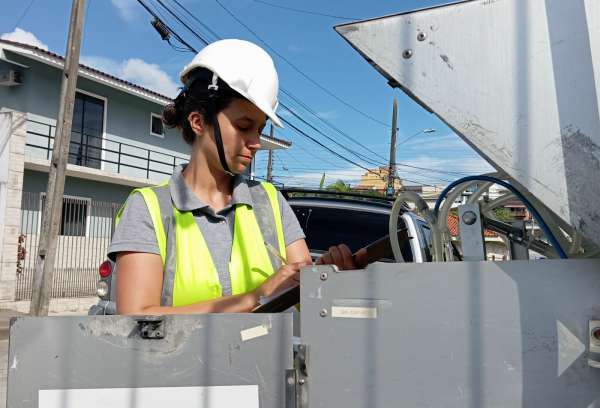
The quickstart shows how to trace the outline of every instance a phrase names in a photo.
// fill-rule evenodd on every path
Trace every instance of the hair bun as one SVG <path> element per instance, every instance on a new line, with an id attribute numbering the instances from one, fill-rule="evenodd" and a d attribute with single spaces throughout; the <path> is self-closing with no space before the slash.
<path id="1" fill-rule="evenodd" d="M 182 91 L 175 99 L 172 103 L 164 107 L 162 115 L 162 121 L 166 127 L 171 128 L 182 127 L 183 112 L 185 104 L 185 93 Z"/>

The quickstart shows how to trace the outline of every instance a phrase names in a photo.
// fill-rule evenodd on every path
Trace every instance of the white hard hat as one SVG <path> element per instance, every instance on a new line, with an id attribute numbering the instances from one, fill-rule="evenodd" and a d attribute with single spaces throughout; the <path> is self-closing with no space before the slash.
<path id="1" fill-rule="evenodd" d="M 207 68 L 224 81 L 227 85 L 257 106 L 262 111 L 267 115 L 276 126 L 283 127 L 275 112 L 278 105 L 278 76 L 273 61 L 267 52 L 258 46 L 250 42 L 236 39 L 227 39 L 214 42 L 203 48 L 183 70 L 180 75 L 181 82 L 188 87 L 188 75 L 195 69 L 200 67 Z"/>

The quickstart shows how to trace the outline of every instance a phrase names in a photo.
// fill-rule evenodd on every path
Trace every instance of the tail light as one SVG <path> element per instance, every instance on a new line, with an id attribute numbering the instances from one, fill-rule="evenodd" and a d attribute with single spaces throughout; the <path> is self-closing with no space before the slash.
<path id="1" fill-rule="evenodd" d="M 105 278 L 109 277 L 112 273 L 112 264 L 111 262 L 107 260 L 102 263 L 99 268 L 99 274 L 101 278 Z"/>

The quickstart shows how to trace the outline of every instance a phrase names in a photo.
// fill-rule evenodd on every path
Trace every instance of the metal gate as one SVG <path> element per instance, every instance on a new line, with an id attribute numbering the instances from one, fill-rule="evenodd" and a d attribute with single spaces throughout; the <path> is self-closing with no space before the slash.
<path id="1" fill-rule="evenodd" d="M 97 269 L 106 256 L 106 251 L 111 237 L 116 213 L 120 207 L 120 203 L 94 201 L 89 199 L 64 196 L 61 223 L 57 246 L 57 252 L 51 297 L 56 298 L 85 297 L 96 295 Z M 16 269 L 16 300 L 30 300 L 41 224 L 42 210 L 45 200 L 45 193 L 23 192 L 21 212 L 21 227 L 18 242 L 18 259 Z"/>

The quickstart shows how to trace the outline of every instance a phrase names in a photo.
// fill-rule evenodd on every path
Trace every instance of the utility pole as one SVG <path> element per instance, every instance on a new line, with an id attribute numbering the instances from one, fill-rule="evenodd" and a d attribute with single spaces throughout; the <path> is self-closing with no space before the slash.
<path id="1" fill-rule="evenodd" d="M 42 222 L 33 286 L 30 314 L 34 316 L 46 316 L 48 312 L 53 276 L 57 242 L 61 219 L 66 168 L 68 157 L 77 78 L 85 7 L 85 0 L 73 0 L 72 5 L 66 55 L 62 79 L 59 110 L 55 139 L 49 172 L 45 206 L 42 216 Z"/>
<path id="2" fill-rule="evenodd" d="M 397 101 L 394 97 L 393 109 L 392 126 L 390 153 L 386 194 L 388 197 L 392 197 L 394 194 L 394 184 L 396 171 L 395 170 L 396 162 L 395 164 L 396 154 L 396 147 L 397 125 Z"/>
<path id="3" fill-rule="evenodd" d="M 273 150 L 269 148 L 268 153 L 267 176 L 267 180 L 268 182 L 272 182 L 272 160 Z M 274 137 L 274 128 L 272 124 L 271 123 L 270 130 L 270 138 L 273 139 Z"/>

